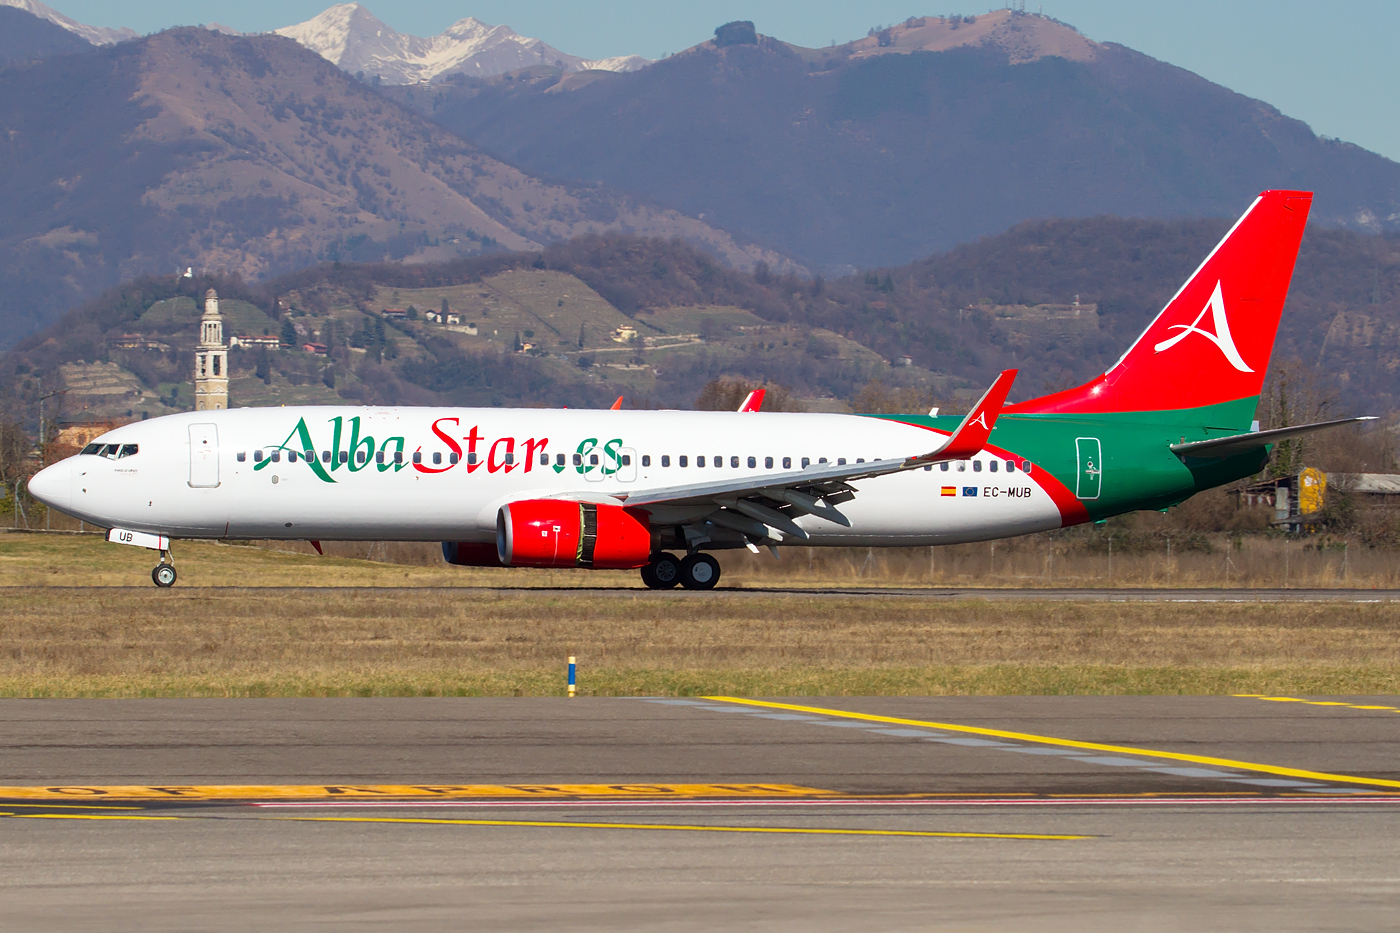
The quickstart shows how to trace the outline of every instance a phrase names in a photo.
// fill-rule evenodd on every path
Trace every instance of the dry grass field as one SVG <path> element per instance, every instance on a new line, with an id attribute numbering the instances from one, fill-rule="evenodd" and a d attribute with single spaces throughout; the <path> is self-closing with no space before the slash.
<path id="1" fill-rule="evenodd" d="M 527 573 L 397 564 L 209 544 L 180 543 L 177 558 L 183 578 L 174 590 L 158 591 L 149 582 L 150 555 L 90 536 L 0 534 L 0 696 L 347 696 L 563 694 L 565 658 L 577 655 L 584 695 L 695 694 L 786 695 L 1156 693 L 1400 694 L 1400 603 L 1086 603 L 968 600 L 950 603 L 891 597 L 868 598 L 772 593 L 686 595 L 622 589 L 562 592 L 537 588 L 559 582 L 606 587 L 637 586 L 632 574 Z"/>

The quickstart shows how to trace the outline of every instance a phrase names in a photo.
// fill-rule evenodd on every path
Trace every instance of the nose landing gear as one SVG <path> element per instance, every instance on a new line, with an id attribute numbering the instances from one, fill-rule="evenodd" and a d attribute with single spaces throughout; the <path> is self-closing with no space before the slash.
<path id="1" fill-rule="evenodd" d="M 151 576 L 155 585 L 160 588 L 168 588 L 174 585 L 178 576 L 171 560 L 170 550 L 163 550 L 161 554 L 161 560 L 152 571 Z"/>

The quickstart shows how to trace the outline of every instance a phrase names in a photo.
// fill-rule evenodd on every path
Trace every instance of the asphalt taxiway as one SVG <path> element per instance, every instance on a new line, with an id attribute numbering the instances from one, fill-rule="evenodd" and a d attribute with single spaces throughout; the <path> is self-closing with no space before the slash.
<path id="1" fill-rule="evenodd" d="M 438 929 L 474 925 L 516 929 L 1141 929 L 1377 929 L 1391 925 L 1400 901 L 1400 700 L 1393 698 L 1241 697 L 834 698 L 758 701 L 740 698 L 536 699 L 5 701 L 0 709 L 0 922 L 7 929 Z"/>

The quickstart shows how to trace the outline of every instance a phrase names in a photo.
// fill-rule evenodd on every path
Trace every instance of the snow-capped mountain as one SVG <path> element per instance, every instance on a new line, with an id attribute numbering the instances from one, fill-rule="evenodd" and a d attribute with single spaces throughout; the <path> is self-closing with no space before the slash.
<path id="1" fill-rule="evenodd" d="M 562 52 L 537 39 L 521 36 L 507 26 L 490 26 L 470 17 L 457 21 L 440 34 L 426 38 L 397 33 L 358 3 L 334 5 L 309 21 L 275 30 L 278 34 L 289 37 L 347 71 L 375 77 L 388 84 L 412 84 L 450 73 L 486 77 L 540 64 L 555 66 L 567 71 L 598 70 L 635 71 L 651 63 L 638 55 L 591 61 Z"/>
<path id="2" fill-rule="evenodd" d="M 109 45 L 139 37 L 134 30 L 127 28 L 116 29 L 105 27 L 95 27 L 80 23 L 35 0 L 0 0 L 0 5 L 18 8 L 40 18 L 50 21 L 89 42 L 94 45 Z"/>

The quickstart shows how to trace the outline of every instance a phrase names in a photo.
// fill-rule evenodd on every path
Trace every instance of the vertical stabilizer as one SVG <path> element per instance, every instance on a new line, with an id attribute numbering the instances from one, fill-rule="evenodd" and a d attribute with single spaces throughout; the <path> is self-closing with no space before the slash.
<path id="1" fill-rule="evenodd" d="M 1259 396 L 1313 196 L 1305 191 L 1266 191 L 1261 194 L 1126 353 L 1105 374 L 1082 386 L 1006 408 L 1007 413 L 1097 413 L 1189 409 Z"/>

